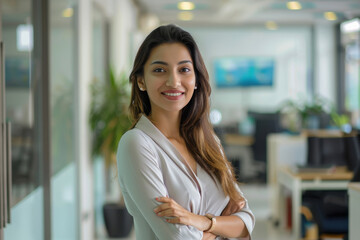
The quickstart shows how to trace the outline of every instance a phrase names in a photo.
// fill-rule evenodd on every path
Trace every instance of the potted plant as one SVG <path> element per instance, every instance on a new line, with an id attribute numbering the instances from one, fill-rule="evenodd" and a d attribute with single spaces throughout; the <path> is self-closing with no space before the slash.
<path id="1" fill-rule="evenodd" d="M 338 129 L 339 128 L 342 132 L 346 133 L 350 133 L 352 130 L 351 124 L 350 123 L 350 119 L 348 115 L 344 114 L 340 114 L 333 110 L 331 114 L 332 121 Z"/>
<path id="2" fill-rule="evenodd" d="M 91 101 L 89 119 L 90 126 L 93 131 L 92 156 L 101 156 L 104 158 L 106 172 L 105 177 L 106 187 L 105 185 L 106 193 L 109 194 L 109 189 L 110 181 L 114 180 L 110 173 L 111 168 L 116 168 L 116 153 L 118 143 L 121 137 L 129 128 L 131 124 L 128 114 L 129 92 L 127 88 L 127 77 L 123 73 L 117 80 L 112 70 L 109 71 L 109 82 L 94 80 L 91 86 Z M 133 221 L 132 217 L 126 210 L 122 197 L 120 197 L 120 202 L 115 202 L 105 203 L 103 207 L 104 221 L 109 237 L 126 237 L 132 229 Z"/>
<path id="3" fill-rule="evenodd" d="M 325 124 L 321 122 L 325 120 L 328 115 L 328 108 L 330 108 L 329 102 L 325 100 L 325 99 L 318 96 L 315 96 L 313 100 L 303 103 L 299 108 L 302 121 L 302 126 L 307 129 L 318 129 L 322 126 L 320 125 L 325 125 Z"/>
<path id="4" fill-rule="evenodd" d="M 312 101 L 301 101 L 287 100 L 280 108 L 279 112 L 285 115 L 283 118 L 284 125 L 292 132 L 298 132 L 302 129 L 318 129 L 325 126 L 329 124 L 329 111 L 332 107 L 329 101 L 319 96 L 315 96 Z"/>
<path id="5" fill-rule="evenodd" d="M 292 134 L 299 134 L 301 130 L 301 120 L 299 108 L 297 103 L 291 100 L 286 100 L 281 106 L 277 112 L 280 116 L 280 123 L 282 127 Z"/>

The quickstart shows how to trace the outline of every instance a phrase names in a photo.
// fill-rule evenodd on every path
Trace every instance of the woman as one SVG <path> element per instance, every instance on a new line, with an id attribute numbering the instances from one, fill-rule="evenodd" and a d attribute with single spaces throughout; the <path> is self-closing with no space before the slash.
<path id="1" fill-rule="evenodd" d="M 148 35 L 142 44 L 136 56 L 130 78 L 132 89 L 130 112 L 134 127 L 122 136 L 117 153 L 119 179 L 126 206 L 134 219 L 136 235 L 137 239 L 179 239 L 183 240 L 194 239 L 214 239 L 218 236 L 225 237 L 250 237 L 255 221 L 254 216 L 236 183 L 231 166 L 224 156 L 222 148 L 209 122 L 209 99 L 211 90 L 207 71 L 195 41 L 189 33 L 174 25 L 160 26 Z"/>

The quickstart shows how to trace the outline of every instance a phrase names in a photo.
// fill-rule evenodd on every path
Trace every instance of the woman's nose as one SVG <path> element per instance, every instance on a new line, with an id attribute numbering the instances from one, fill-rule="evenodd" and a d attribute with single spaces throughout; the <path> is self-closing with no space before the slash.
<path id="1" fill-rule="evenodd" d="M 170 74 L 166 83 L 166 86 L 175 88 L 180 86 L 181 82 L 180 78 L 177 73 L 170 73 Z"/>

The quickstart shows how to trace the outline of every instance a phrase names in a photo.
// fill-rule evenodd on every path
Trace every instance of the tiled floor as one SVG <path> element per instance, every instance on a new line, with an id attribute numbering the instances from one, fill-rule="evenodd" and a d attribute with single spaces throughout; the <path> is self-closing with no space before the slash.
<path id="1" fill-rule="evenodd" d="M 253 234 L 252 240 L 289 240 L 290 238 L 289 233 L 283 231 L 279 231 L 279 229 L 273 226 L 273 224 L 268 220 L 270 216 L 270 208 L 269 203 L 270 193 L 266 185 L 245 185 L 241 187 L 250 204 L 250 206 L 256 217 L 256 225 Z M 98 238 L 98 240 L 136 240 L 134 231 L 133 230 L 128 238 L 114 239 L 107 239 L 106 237 Z"/>

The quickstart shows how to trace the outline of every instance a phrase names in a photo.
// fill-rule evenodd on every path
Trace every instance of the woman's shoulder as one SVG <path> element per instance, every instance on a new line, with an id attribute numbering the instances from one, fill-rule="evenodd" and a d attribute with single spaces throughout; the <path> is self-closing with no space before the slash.
<path id="1" fill-rule="evenodd" d="M 148 143 L 148 137 L 144 132 L 139 129 L 135 128 L 129 130 L 125 133 L 121 137 L 119 145 L 132 146 L 137 146 L 145 144 L 146 146 Z"/>
<path id="2" fill-rule="evenodd" d="M 121 138 L 118 147 L 118 152 L 121 148 L 122 151 L 132 151 L 136 150 L 137 151 L 141 151 L 152 152 L 154 156 L 154 153 L 156 148 L 155 145 L 156 145 L 153 140 L 150 136 L 140 129 L 136 128 L 132 128 L 134 129 L 128 130 Z"/>
<path id="3" fill-rule="evenodd" d="M 145 158 L 143 157 L 154 159 L 157 155 L 153 143 L 150 137 L 145 133 L 141 130 L 135 128 L 128 131 L 122 136 L 118 145 L 117 153 L 117 157 L 118 161 L 123 162 L 140 162 Z"/>

